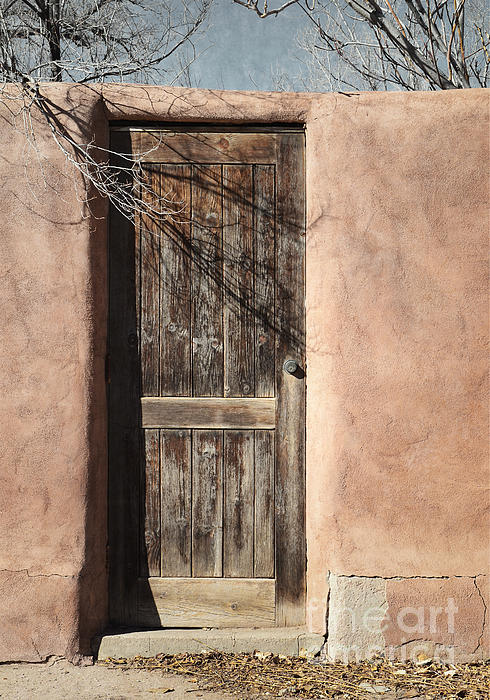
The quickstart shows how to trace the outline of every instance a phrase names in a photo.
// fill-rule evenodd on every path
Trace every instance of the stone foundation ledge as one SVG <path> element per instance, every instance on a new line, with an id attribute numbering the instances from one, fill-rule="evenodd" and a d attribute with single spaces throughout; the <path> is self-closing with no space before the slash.
<path id="1" fill-rule="evenodd" d="M 149 630 L 115 634 L 105 634 L 96 641 L 94 653 L 98 660 L 110 658 L 127 658 L 137 656 L 152 657 L 158 654 L 200 653 L 208 651 L 219 651 L 229 653 L 252 653 L 256 651 L 267 653 L 311 657 L 316 655 L 325 643 L 322 635 L 307 632 L 304 628 L 277 628 L 263 629 L 171 629 Z"/>
<path id="2" fill-rule="evenodd" d="M 489 602 L 489 578 L 481 574 L 472 576 L 389 578 L 330 574 L 327 622 L 327 642 L 323 651 L 324 659 L 332 661 L 362 661 L 379 655 L 396 660 L 422 662 L 429 658 L 445 662 L 465 663 L 490 658 Z"/>

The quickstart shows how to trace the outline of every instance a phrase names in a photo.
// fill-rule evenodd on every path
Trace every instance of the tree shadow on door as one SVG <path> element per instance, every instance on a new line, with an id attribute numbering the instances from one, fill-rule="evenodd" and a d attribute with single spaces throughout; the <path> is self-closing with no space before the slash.
<path id="1" fill-rule="evenodd" d="M 295 259 L 294 250 L 303 243 L 304 222 L 281 220 L 276 208 L 276 175 L 274 166 L 185 164 L 181 165 L 143 164 L 139 179 L 148 190 L 139 198 L 147 204 L 132 220 L 111 209 L 109 347 L 111 374 L 109 389 L 109 465 L 110 599 L 112 622 L 130 627 L 160 627 L 161 622 L 148 579 L 165 575 L 165 552 L 162 543 L 161 495 L 165 485 L 165 466 L 162 462 L 161 430 L 141 428 L 141 396 L 203 396 L 202 385 L 215 373 L 213 388 L 203 395 L 226 396 L 262 396 L 256 390 L 257 363 L 270 364 L 272 373 L 277 374 L 278 348 L 285 347 L 300 360 L 297 377 L 302 377 L 301 359 L 304 355 L 304 322 L 302 309 L 291 309 L 290 284 L 296 265 L 305 265 L 300 249 Z M 230 390 L 219 371 L 226 364 L 237 335 L 244 348 L 235 351 L 242 365 Z M 285 269 L 278 270 L 278 235 L 290 240 L 291 255 L 281 262 Z M 189 538 L 182 537 L 182 561 L 188 557 L 187 577 L 193 575 Z M 183 529 L 192 527 L 183 514 Z M 260 187 L 261 183 L 269 191 L 266 197 Z M 196 374 L 199 366 L 204 379 Z"/>

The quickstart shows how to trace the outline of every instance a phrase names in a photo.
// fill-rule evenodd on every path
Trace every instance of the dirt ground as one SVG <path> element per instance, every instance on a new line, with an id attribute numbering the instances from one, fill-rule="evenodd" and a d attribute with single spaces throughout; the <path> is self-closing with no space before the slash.
<path id="1" fill-rule="evenodd" d="M 192 682 L 184 677 L 133 669 L 113 669 L 99 665 L 80 667 L 74 666 L 64 659 L 59 659 L 40 664 L 0 664 L 0 699 L 6 700 L 156 700 L 164 695 L 173 700 L 191 700 L 196 697 L 205 700 L 217 700 L 233 697 L 227 694 L 203 691 L 199 689 L 196 682 Z"/>

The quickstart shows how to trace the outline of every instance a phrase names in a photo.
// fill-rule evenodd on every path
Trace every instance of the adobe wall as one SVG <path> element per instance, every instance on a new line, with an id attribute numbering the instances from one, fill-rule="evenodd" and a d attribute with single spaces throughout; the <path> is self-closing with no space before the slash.
<path id="1" fill-rule="evenodd" d="M 310 131 L 309 172 L 309 233 L 307 282 L 309 345 L 308 388 L 309 540 L 310 572 L 326 566 L 330 573 L 329 654 L 342 657 L 349 645 L 375 649 L 389 646 L 393 654 L 407 653 L 410 639 L 433 640 L 412 653 L 437 654 L 440 644 L 460 658 L 488 652 L 489 487 L 487 350 L 488 334 L 488 94 L 477 91 L 469 93 L 362 94 L 320 105 Z M 360 615 L 365 613 L 381 619 L 372 633 Z M 451 624 L 451 612 L 444 612 L 452 598 L 458 610 Z M 314 591 L 311 581 L 310 596 L 324 601 L 325 591 Z M 429 618 L 438 606 L 443 608 L 435 623 Z"/>
<path id="2" fill-rule="evenodd" d="M 75 659 L 89 651 L 90 637 L 98 630 L 106 615 L 106 447 L 104 374 L 105 338 L 105 234 L 100 217 L 106 213 L 104 203 L 92 201 L 92 215 L 86 206 L 86 188 L 70 167 L 37 112 L 12 89 L 10 96 L 2 94 L 0 120 L 0 173 L 1 247 L 0 380 L 2 399 L 0 407 L 0 660 L 38 661 L 53 654 Z M 105 139 L 97 98 L 76 103 L 76 121 L 54 107 L 75 137 L 85 142 Z M 70 106 L 62 89 L 61 107 Z"/>
<path id="3" fill-rule="evenodd" d="M 106 146 L 109 120 L 305 123 L 307 138 L 307 459 L 308 623 L 311 630 L 324 633 L 328 617 L 328 653 L 333 657 L 366 656 L 379 649 L 398 655 L 423 641 L 425 653 L 454 653 L 458 659 L 488 655 L 488 467 L 486 382 L 487 300 L 487 248 L 486 171 L 488 156 L 487 94 L 479 90 L 443 93 L 326 95 L 221 92 L 136 86 L 79 87 L 63 85 L 46 88 L 59 116 L 77 138 Z M 90 193 L 90 208 L 80 178 L 75 175 L 41 120 L 34 120 L 35 141 L 25 133 L 18 102 L 8 100 L 0 114 L 2 279 L 0 374 L 3 398 L 0 408 L 1 479 L 0 504 L 0 660 L 41 660 L 54 653 L 74 659 L 90 653 L 90 638 L 104 628 L 107 616 L 106 528 L 106 413 L 103 364 L 105 352 L 106 270 L 104 203 Z"/>

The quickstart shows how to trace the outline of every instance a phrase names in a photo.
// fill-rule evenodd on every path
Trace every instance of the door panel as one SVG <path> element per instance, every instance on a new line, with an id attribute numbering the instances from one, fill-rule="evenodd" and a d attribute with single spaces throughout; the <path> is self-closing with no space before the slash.
<path id="1" fill-rule="evenodd" d="M 254 328 L 252 308 L 254 302 L 253 275 L 253 259 L 254 237 L 252 219 L 253 165 L 224 165 L 223 170 L 223 254 L 224 294 L 223 306 L 224 328 L 224 397 L 255 396 L 254 377 Z"/>
<path id="2" fill-rule="evenodd" d="M 254 305 L 255 345 L 255 397 L 271 397 L 275 395 L 275 331 L 275 319 L 270 317 L 275 305 L 275 279 L 276 275 L 275 244 L 275 212 L 272 204 L 275 198 L 275 167 L 270 165 L 255 165 L 254 170 L 254 205 L 253 209 L 255 238 L 254 239 Z"/>
<path id="3" fill-rule="evenodd" d="M 192 348 L 189 341 L 191 334 L 191 277 L 190 273 L 191 261 L 189 253 L 191 238 L 191 224 L 187 217 L 177 215 L 161 222 L 160 249 L 160 263 L 163 267 L 159 279 L 160 291 L 160 396 L 192 396 L 191 352 Z M 191 166 L 175 165 L 166 165 L 164 171 L 158 169 L 160 184 L 160 196 L 165 196 L 172 202 L 189 202 L 191 195 Z"/>
<path id="4" fill-rule="evenodd" d="M 191 430 L 160 430 L 161 497 L 161 541 L 160 545 L 161 565 L 161 572 L 155 575 L 174 577 L 183 576 L 191 576 L 191 508 L 192 488 L 191 479 L 192 451 Z"/>
<path id="5" fill-rule="evenodd" d="M 190 214 L 192 226 L 191 261 L 192 375 L 192 396 L 223 396 L 223 276 L 222 203 L 221 199 L 222 187 L 222 167 L 218 165 L 194 165 L 192 169 L 192 210 Z"/>
<path id="6" fill-rule="evenodd" d="M 142 626 L 187 627 L 271 627 L 275 625 L 275 585 L 272 579 L 187 578 L 151 578 L 148 586 L 143 580 L 139 582 L 139 622 Z"/>
<path id="7" fill-rule="evenodd" d="M 221 133 L 126 130 L 112 133 L 112 150 L 138 157 L 144 178 L 140 194 L 148 206 L 131 223 L 112 210 L 110 229 L 110 285 L 109 486 L 111 617 L 117 624 L 179 626 L 245 626 L 296 625 L 304 623 L 305 549 L 304 522 L 304 138 L 302 133 Z M 159 215 L 152 204 L 163 197 L 171 214 Z M 282 369 L 285 359 L 293 359 L 299 366 L 291 375 Z"/>
<path id="8" fill-rule="evenodd" d="M 255 465 L 254 482 L 255 499 L 254 504 L 254 577 L 261 578 L 273 578 L 275 569 L 274 522 L 275 518 L 274 505 L 274 431 L 268 430 L 255 430 L 254 435 Z"/>
<path id="9" fill-rule="evenodd" d="M 223 510 L 223 577 L 254 578 L 254 459 L 254 431 L 246 430 L 224 430 L 224 441 L 223 464 L 224 468 L 223 481 L 224 485 L 223 494 L 224 503 Z"/>
<path id="10" fill-rule="evenodd" d="M 223 447 L 223 431 L 207 430 L 193 430 L 192 473 L 192 577 L 221 577 L 223 572 L 222 562 L 223 534 L 222 520 L 223 504 L 223 465 L 222 461 Z"/>

